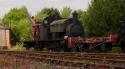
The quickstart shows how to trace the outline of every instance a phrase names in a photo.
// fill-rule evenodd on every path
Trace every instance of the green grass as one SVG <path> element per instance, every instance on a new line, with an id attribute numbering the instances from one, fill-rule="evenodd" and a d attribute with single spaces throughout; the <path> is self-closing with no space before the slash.
<path id="1" fill-rule="evenodd" d="M 112 47 L 112 49 L 111 53 L 121 53 L 121 51 L 120 47 Z"/>
<path id="2" fill-rule="evenodd" d="M 9 50 L 14 51 L 26 51 L 26 49 L 27 48 L 23 47 L 23 43 L 17 43 L 17 44 L 9 49 Z"/>

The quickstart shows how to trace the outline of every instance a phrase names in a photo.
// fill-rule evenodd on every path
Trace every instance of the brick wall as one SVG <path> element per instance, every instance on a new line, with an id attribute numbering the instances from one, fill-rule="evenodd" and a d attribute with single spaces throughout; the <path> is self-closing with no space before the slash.
<path id="1" fill-rule="evenodd" d="M 10 46 L 10 30 L 7 29 L 6 32 L 6 36 L 5 34 L 6 38 L 6 42 L 7 48 L 10 48 L 11 44 Z"/>

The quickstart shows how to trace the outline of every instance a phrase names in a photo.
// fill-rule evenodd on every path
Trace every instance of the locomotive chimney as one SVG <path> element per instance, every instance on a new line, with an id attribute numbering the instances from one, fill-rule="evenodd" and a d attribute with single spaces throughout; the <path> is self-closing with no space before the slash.
<path id="1" fill-rule="evenodd" d="M 76 11 L 75 11 L 72 13 L 73 19 L 77 20 L 78 19 L 77 16 L 78 15 Z"/>

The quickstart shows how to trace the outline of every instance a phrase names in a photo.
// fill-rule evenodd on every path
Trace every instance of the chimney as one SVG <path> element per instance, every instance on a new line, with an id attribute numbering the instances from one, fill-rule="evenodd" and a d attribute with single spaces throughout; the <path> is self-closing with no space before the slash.
<path id="1" fill-rule="evenodd" d="M 76 11 L 75 11 L 72 13 L 73 19 L 77 20 L 78 19 L 77 16 L 78 15 Z"/>

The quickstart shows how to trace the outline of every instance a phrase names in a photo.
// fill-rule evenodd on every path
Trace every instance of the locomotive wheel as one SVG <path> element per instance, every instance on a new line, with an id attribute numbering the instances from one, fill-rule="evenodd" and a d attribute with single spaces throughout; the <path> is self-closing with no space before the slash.
<path id="1" fill-rule="evenodd" d="M 106 52 L 106 46 L 102 45 L 101 44 L 98 48 L 99 52 Z"/>
<path id="2" fill-rule="evenodd" d="M 81 52 L 87 49 L 86 48 L 83 44 L 76 44 L 74 48 L 71 49 L 72 52 Z"/>
<path id="3" fill-rule="evenodd" d="M 70 50 L 72 52 L 77 52 L 77 48 L 75 47 Z"/>
<path id="4" fill-rule="evenodd" d="M 112 43 L 107 42 L 105 43 L 104 43 L 98 47 L 99 52 L 111 52 L 112 48 Z"/>
<path id="5" fill-rule="evenodd" d="M 87 48 L 85 45 L 81 44 L 76 44 L 76 48 L 78 52 L 81 52 L 86 50 Z"/>
<path id="6" fill-rule="evenodd" d="M 83 45 L 81 44 L 76 44 L 74 48 L 71 49 L 71 52 L 82 52 L 83 50 Z"/>

